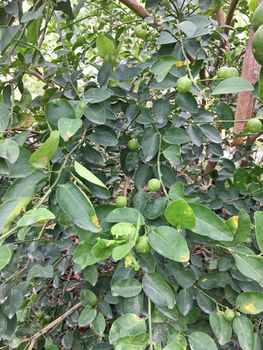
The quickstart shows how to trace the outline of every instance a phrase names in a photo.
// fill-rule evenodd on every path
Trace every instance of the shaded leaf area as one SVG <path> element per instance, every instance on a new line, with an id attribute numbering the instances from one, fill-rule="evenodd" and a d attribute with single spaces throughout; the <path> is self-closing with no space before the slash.
<path id="1" fill-rule="evenodd" d="M 263 286 L 262 147 L 262 81 L 250 83 L 239 74 L 250 28 L 261 21 L 262 5 L 256 11 L 261 17 L 252 16 L 257 4 L 253 1 L 186 1 L 82 1 L 60 0 L 48 1 L 0 0 L 0 61 L 1 71 L 0 94 L 0 349 L 91 350 L 220 350 L 263 350 L 262 314 L 263 310 Z M 246 92 L 256 104 L 252 114 L 256 128 L 243 128 L 246 116 L 242 116 L 242 121 L 234 120 L 238 95 L 242 97 Z M 216 22 L 224 12 L 228 24 L 222 27 Z M 241 123 L 243 132 L 234 135 L 237 123 Z M 259 61 L 263 49 L 256 47 L 254 51 Z"/>

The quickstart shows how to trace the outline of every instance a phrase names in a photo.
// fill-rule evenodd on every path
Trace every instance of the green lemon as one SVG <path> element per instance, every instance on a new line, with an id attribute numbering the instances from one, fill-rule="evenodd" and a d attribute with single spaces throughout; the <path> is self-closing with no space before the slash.
<path id="1" fill-rule="evenodd" d="M 248 132 L 253 133 L 257 133 L 261 131 L 262 129 L 262 124 L 260 120 L 256 118 L 253 118 L 249 120 L 246 124 L 245 130 Z"/>
<path id="2" fill-rule="evenodd" d="M 222 66 L 217 72 L 217 76 L 220 78 L 225 79 L 233 77 L 238 77 L 239 75 L 239 74 L 238 70 L 234 67 L 230 67 Z"/>
<path id="3" fill-rule="evenodd" d="M 183 93 L 185 93 L 189 91 L 192 87 L 192 83 L 191 79 L 190 79 L 187 77 L 182 77 L 178 79 L 176 83 L 176 87 L 178 91 L 178 92 Z"/>
<path id="4" fill-rule="evenodd" d="M 234 216 L 230 217 L 226 222 L 227 227 L 228 226 L 231 231 L 232 232 L 236 231 L 238 227 L 238 216 Z"/>
<path id="5" fill-rule="evenodd" d="M 140 236 L 135 246 L 135 248 L 136 252 L 142 254 L 146 254 L 150 252 L 151 250 L 151 248 L 148 242 L 148 237 L 146 236 Z"/>
<path id="6" fill-rule="evenodd" d="M 224 312 L 224 318 L 228 321 L 232 321 L 236 316 L 236 314 L 234 310 L 230 309 L 226 309 Z"/>
<path id="7" fill-rule="evenodd" d="M 128 203 L 127 197 L 123 196 L 118 196 L 116 199 L 116 203 L 117 207 L 122 208 L 127 206 L 127 201 Z"/>
<path id="8" fill-rule="evenodd" d="M 148 31 L 147 30 L 143 25 L 137 25 L 134 32 L 135 36 L 143 40 L 145 40 L 147 36 Z"/>
<path id="9" fill-rule="evenodd" d="M 253 15 L 252 22 L 252 27 L 255 33 L 259 27 L 263 24 L 263 3 L 261 3 L 256 9 Z"/>
<path id="10" fill-rule="evenodd" d="M 134 151 L 135 151 L 139 148 L 139 144 L 137 139 L 135 138 L 134 138 L 130 140 L 129 141 L 127 145 L 129 150 Z"/>
<path id="11" fill-rule="evenodd" d="M 257 62 L 261 65 L 263 65 L 263 23 L 257 30 L 254 36 L 252 44 L 253 52 L 255 58 Z"/>
<path id="12" fill-rule="evenodd" d="M 154 192 L 155 192 L 159 191 L 161 187 L 161 183 L 159 179 L 154 179 L 156 178 L 149 180 L 148 185 L 148 187 L 149 191 Z"/>

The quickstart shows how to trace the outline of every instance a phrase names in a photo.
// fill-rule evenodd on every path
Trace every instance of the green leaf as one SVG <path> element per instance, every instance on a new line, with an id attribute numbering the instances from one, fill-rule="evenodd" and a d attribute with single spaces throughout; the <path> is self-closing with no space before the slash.
<path id="1" fill-rule="evenodd" d="M 263 251 L 263 211 L 256 211 L 254 215 L 255 221 L 255 230 L 257 242 L 259 247 L 262 253 Z"/>
<path id="2" fill-rule="evenodd" d="M 10 288 L 6 296 L 8 298 L 6 298 L 4 303 L 2 306 L 3 310 L 5 314 L 9 320 L 14 316 L 21 307 L 24 299 L 24 296 L 22 292 L 18 287 L 17 289 L 14 285 L 14 287 Z M 7 328 L 8 330 L 8 326 L 7 324 Z"/>
<path id="3" fill-rule="evenodd" d="M 180 262 L 188 262 L 190 255 L 188 247 L 184 237 L 175 229 L 168 226 L 160 226 L 155 228 L 150 232 L 149 237 L 149 242 L 152 248 L 161 255 L 172 260 Z"/>
<path id="4" fill-rule="evenodd" d="M 6 201 L 2 204 L 0 206 L 0 232 L 1 232 L 5 233 L 9 228 L 10 224 L 14 221 L 16 217 L 26 210 L 27 205 L 29 204 L 33 197 L 29 196 L 28 197 L 22 198 L 13 199 Z M 1 235 L 0 238 L 1 240 Z"/>
<path id="5" fill-rule="evenodd" d="M 144 225 L 145 223 L 143 216 L 135 209 L 133 208 L 117 208 L 110 212 L 106 219 L 107 222 L 115 223 L 119 222 L 130 223 L 136 225 L 138 224 L 138 220 L 140 225 Z"/>
<path id="6" fill-rule="evenodd" d="M 147 297 L 151 299 L 153 303 L 159 306 L 166 306 L 170 309 L 174 308 L 175 302 L 175 296 L 173 291 L 171 287 L 170 286 L 160 274 L 156 273 L 145 273 L 142 282 L 143 290 Z"/>
<path id="7" fill-rule="evenodd" d="M 164 135 L 163 138 L 164 141 L 170 144 L 177 145 L 187 143 L 191 140 L 184 129 L 175 127 L 172 127 L 168 129 L 167 130 Z"/>
<path id="8" fill-rule="evenodd" d="M 2 311 L 0 311 L 0 339 L 2 339 L 2 338 L 6 332 L 7 328 L 7 321 L 6 317 Z"/>
<path id="9" fill-rule="evenodd" d="M 218 143 L 220 144 L 222 143 L 222 139 L 220 134 L 217 128 L 216 129 L 213 125 L 207 124 L 202 124 L 204 125 L 200 125 L 199 127 L 203 133 L 210 141 L 214 143 Z"/>
<path id="10" fill-rule="evenodd" d="M 249 278 L 250 278 L 258 283 L 262 288 L 263 286 L 263 260 L 257 257 L 253 251 L 246 247 L 243 247 L 239 246 L 241 247 L 229 248 L 230 253 L 232 254 L 235 259 L 236 265 L 239 271 L 244 275 Z"/>
<path id="11" fill-rule="evenodd" d="M 230 245 L 233 246 L 246 242 L 247 238 L 250 236 L 251 230 L 251 222 L 250 217 L 246 210 L 242 209 L 239 211 L 238 220 L 238 227 L 235 233 L 234 234 L 234 238 Z"/>
<path id="12" fill-rule="evenodd" d="M 30 163 L 36 168 L 45 168 L 48 166 L 51 159 L 57 150 L 59 143 L 59 132 L 57 131 L 51 131 L 50 135 L 46 141 L 32 154 L 29 160 Z"/>
<path id="13" fill-rule="evenodd" d="M 238 295 L 236 302 L 236 307 L 243 313 L 248 314 L 252 314 L 254 315 L 259 313 L 263 311 L 263 292 L 244 292 Z"/>
<path id="14" fill-rule="evenodd" d="M 45 108 L 45 115 L 49 124 L 50 125 L 52 129 L 58 129 L 58 123 L 59 119 L 64 118 L 76 119 L 75 118 L 75 112 L 73 108 L 70 103 L 66 100 L 60 99 L 56 99 L 58 100 L 53 100 L 47 103 L 46 107 Z"/>
<path id="15" fill-rule="evenodd" d="M 7 139 L 3 140 L 0 140 L 0 158 L 3 158 L 7 160 L 12 164 L 16 162 L 19 156 L 19 148 L 18 144 L 14 141 L 12 140 Z"/>
<path id="16" fill-rule="evenodd" d="M 65 184 L 58 187 L 56 195 L 58 203 L 61 208 L 65 213 L 72 221 L 75 225 L 82 229 L 95 233 L 101 230 L 95 211 L 90 201 L 86 195 L 77 186 L 69 182 Z"/>
<path id="17" fill-rule="evenodd" d="M 183 316 L 185 316 L 189 313 L 192 308 L 193 304 L 193 295 L 190 289 L 186 288 L 182 289 L 181 289 L 177 296 L 176 300 L 176 304 L 179 310 Z"/>
<path id="18" fill-rule="evenodd" d="M 94 320 L 96 318 L 97 312 L 95 309 L 92 309 L 88 307 L 85 307 L 81 312 L 78 321 L 78 326 L 81 327 L 86 327 L 90 325 Z"/>
<path id="19" fill-rule="evenodd" d="M 88 139 L 93 142 L 102 146 L 115 146 L 119 143 L 118 142 L 117 136 L 115 130 L 107 126 L 97 126 L 92 133 L 88 135 Z"/>
<path id="20" fill-rule="evenodd" d="M 82 290 L 80 294 L 80 300 L 83 306 L 87 307 L 91 307 L 96 305 L 97 301 L 97 297 L 96 296 L 92 291 L 88 290 Z"/>
<path id="21" fill-rule="evenodd" d="M 45 266 L 42 266 L 37 264 L 35 265 L 34 265 L 29 269 L 27 277 L 27 280 L 30 281 L 34 278 L 38 278 L 49 279 L 53 278 L 54 272 L 53 266 L 49 265 Z"/>
<path id="22" fill-rule="evenodd" d="M 84 241 L 80 243 L 79 243 L 75 250 L 73 254 L 73 259 L 74 263 L 78 265 L 81 268 L 79 269 L 83 269 L 88 266 L 94 265 L 98 260 L 94 255 L 92 250 L 93 246 L 93 245 Z"/>
<path id="23" fill-rule="evenodd" d="M 29 11 L 23 14 L 23 15 L 20 21 L 22 23 L 26 23 L 30 21 L 35 20 L 43 16 L 43 11 L 45 7 L 45 5 L 41 5 L 37 10 Z"/>
<path id="24" fill-rule="evenodd" d="M 0 271 L 6 267 L 10 261 L 12 256 L 12 252 L 8 245 L 1 245 L 0 248 Z"/>
<path id="25" fill-rule="evenodd" d="M 121 316 L 113 322 L 113 323 L 110 330 L 109 337 L 109 342 L 114 345 L 122 338 L 129 336 L 136 336 L 145 333 L 147 329 L 145 320 L 132 313 L 128 313 Z"/>
<path id="26" fill-rule="evenodd" d="M 209 316 L 209 321 L 212 329 L 220 345 L 224 345 L 228 343 L 231 339 L 232 335 L 232 330 L 231 323 L 225 319 L 223 312 L 213 311 Z"/>
<path id="27" fill-rule="evenodd" d="M 233 324 L 233 329 L 236 334 L 237 335 L 239 344 L 242 350 L 253 350 L 254 348 L 254 339 L 253 326 L 251 321 L 247 318 L 243 316 L 242 316 L 235 318 Z"/>
<path id="28" fill-rule="evenodd" d="M 96 46 L 98 50 L 100 56 L 104 57 L 107 55 L 114 55 L 115 51 L 115 46 L 112 40 L 105 35 L 103 34 L 99 34 L 97 37 L 96 42 Z"/>
<path id="29" fill-rule="evenodd" d="M 63 139 L 66 142 L 79 130 L 82 125 L 82 121 L 83 120 L 79 119 L 62 118 L 58 120 L 58 130 L 60 135 Z"/>
<path id="30" fill-rule="evenodd" d="M 147 162 L 148 162 L 155 157 L 159 150 L 160 138 L 157 132 L 154 131 L 152 127 L 148 127 L 150 128 L 146 128 L 144 131 L 143 137 L 141 145 L 142 149 L 143 157 L 146 163 Z"/>
<path id="31" fill-rule="evenodd" d="M 107 188 L 103 182 L 98 178 L 90 171 L 78 162 L 76 160 L 74 163 L 74 167 L 78 175 L 79 175 L 83 178 L 90 182 L 95 184 L 101 187 Z"/>
<path id="32" fill-rule="evenodd" d="M 133 241 L 118 246 L 113 248 L 112 253 L 112 257 L 114 261 L 118 261 L 125 257 L 131 250 L 135 245 L 135 242 Z"/>
<path id="33" fill-rule="evenodd" d="M 186 36 L 190 37 L 194 34 L 197 29 L 197 26 L 192 22 L 188 21 L 184 21 L 180 23 L 176 26 L 185 34 L 186 34 Z"/>
<path id="34" fill-rule="evenodd" d="M 254 89 L 253 85 L 250 82 L 243 78 L 239 77 L 232 77 L 234 78 L 229 78 L 219 83 L 213 90 L 211 94 L 212 95 L 231 94 L 240 93 L 238 92 L 247 91 L 253 91 Z"/>
<path id="35" fill-rule="evenodd" d="M 126 298 L 134 297 L 140 293 L 142 289 L 141 283 L 137 280 L 132 278 L 123 278 L 125 279 L 121 279 L 116 282 L 112 284 L 111 289 L 113 296 L 120 296 Z"/>
<path id="36" fill-rule="evenodd" d="M 55 215 L 52 212 L 45 208 L 40 208 L 36 209 L 33 209 L 26 212 L 21 219 L 17 222 L 17 226 L 19 227 L 30 226 L 41 221 L 47 221 L 55 219 Z"/>
<path id="37" fill-rule="evenodd" d="M 9 112 L 8 108 L 6 104 L 2 102 L 0 102 L 0 133 L 4 131 L 8 127 L 9 121 Z"/>
<path id="38" fill-rule="evenodd" d="M 178 60 L 176 57 L 172 56 L 162 56 L 156 60 L 150 68 L 150 70 L 155 76 L 155 80 L 156 78 L 157 82 L 162 82 L 166 76 L 169 72 L 171 68 L 175 65 Z"/>
<path id="39" fill-rule="evenodd" d="M 58 346 L 53 343 L 52 343 L 48 341 L 48 342 L 45 343 L 45 350 L 59 350 Z"/>
<path id="40" fill-rule="evenodd" d="M 100 260 L 104 260 L 110 257 L 111 256 L 114 245 L 116 245 L 114 240 L 110 240 L 99 238 L 98 238 L 97 242 L 93 248 L 92 251 L 95 257 Z"/>
<path id="41" fill-rule="evenodd" d="M 4 27 L 0 29 L 1 39 L 0 46 L 1 44 L 1 52 L 3 53 L 5 50 L 13 40 L 18 33 L 21 28 L 21 25 L 12 25 L 14 26 L 5 27 L 4 29 Z"/>
<path id="42" fill-rule="evenodd" d="M 93 321 L 91 325 L 91 329 L 92 329 L 94 333 L 100 337 L 102 337 L 106 328 L 106 322 L 104 316 L 101 312 L 98 312 L 96 317 L 94 321 Z"/>
<path id="43" fill-rule="evenodd" d="M 84 96 L 84 100 L 86 103 L 90 103 L 92 104 L 101 102 L 106 100 L 110 98 L 113 94 L 111 90 L 106 88 L 90 88 L 85 92 Z"/>
<path id="44" fill-rule="evenodd" d="M 196 332 L 191 333 L 188 337 L 189 342 L 192 350 L 216 350 L 218 349 L 214 341 L 210 336 L 203 332 L 196 331 Z"/>
<path id="45" fill-rule="evenodd" d="M 114 349 L 117 350 L 144 350 L 147 346 L 148 348 L 149 340 L 149 335 L 145 333 L 134 336 L 129 336 L 123 337 L 120 339 L 118 341 L 115 345 Z"/>
<path id="46" fill-rule="evenodd" d="M 85 111 L 84 109 L 84 114 L 87 119 L 96 124 L 102 125 L 100 124 L 105 124 L 107 117 L 109 117 L 111 112 L 104 107 L 103 105 L 99 104 L 94 104 L 92 105 L 86 106 Z"/>
<path id="47" fill-rule="evenodd" d="M 164 214 L 166 219 L 171 225 L 176 226 L 182 228 L 192 229 L 196 224 L 195 216 L 193 211 L 189 204 L 184 200 L 182 199 L 178 199 L 178 200 L 171 202 L 167 207 Z"/>
<path id="48" fill-rule="evenodd" d="M 231 232 L 225 222 L 208 208 L 202 205 L 198 204 L 190 204 L 191 208 L 192 208 L 196 218 L 196 226 L 191 230 L 200 235 L 206 236 L 214 240 L 221 241 L 232 241 L 233 237 Z"/>
<path id="49" fill-rule="evenodd" d="M 183 162 L 180 156 L 181 154 L 181 150 L 179 146 L 180 145 L 172 145 L 165 149 L 163 152 L 164 157 L 174 165 L 178 165 Z"/>

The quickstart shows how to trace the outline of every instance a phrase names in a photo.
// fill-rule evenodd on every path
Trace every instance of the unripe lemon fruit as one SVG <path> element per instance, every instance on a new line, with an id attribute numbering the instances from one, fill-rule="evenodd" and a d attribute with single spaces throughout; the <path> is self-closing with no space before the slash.
<path id="1" fill-rule="evenodd" d="M 148 185 L 148 187 L 149 191 L 154 192 L 155 192 L 159 191 L 161 187 L 161 183 L 160 180 L 154 178 L 154 179 L 149 180 Z"/>
<path id="2" fill-rule="evenodd" d="M 127 197 L 123 196 L 118 196 L 116 199 L 116 203 L 117 207 L 122 208 L 127 206 L 127 201 L 128 203 Z"/>

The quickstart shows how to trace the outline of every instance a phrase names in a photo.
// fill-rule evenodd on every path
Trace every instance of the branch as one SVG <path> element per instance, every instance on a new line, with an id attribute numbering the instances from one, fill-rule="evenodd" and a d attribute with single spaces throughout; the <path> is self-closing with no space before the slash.
<path id="1" fill-rule="evenodd" d="M 62 322 L 69 316 L 76 311 L 82 306 L 82 303 L 78 303 L 62 315 L 60 316 L 55 320 L 50 323 L 45 327 L 41 330 L 33 335 L 30 339 L 30 342 L 28 347 L 27 350 L 33 350 L 35 344 L 38 338 L 40 337 L 55 327 Z"/>
<path id="2" fill-rule="evenodd" d="M 147 18 L 148 17 L 152 17 L 150 13 L 140 4 L 135 0 L 120 0 L 121 4 L 122 3 L 129 8 L 134 12 L 140 17 L 143 19 Z M 160 26 L 160 22 L 157 18 L 153 17 L 155 26 Z"/>

